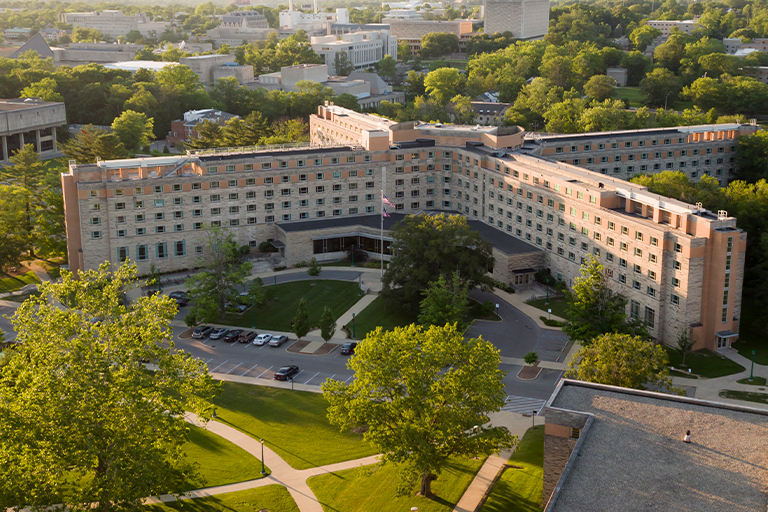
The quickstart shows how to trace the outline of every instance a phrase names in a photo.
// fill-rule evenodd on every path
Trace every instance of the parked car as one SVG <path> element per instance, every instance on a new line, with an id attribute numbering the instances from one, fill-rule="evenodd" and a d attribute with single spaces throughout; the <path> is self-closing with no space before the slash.
<path id="1" fill-rule="evenodd" d="M 179 299 L 184 299 L 188 301 L 190 300 L 186 292 L 182 291 L 174 291 L 176 292 L 171 292 L 169 295 L 170 298 Z"/>
<path id="2" fill-rule="evenodd" d="M 248 306 L 244 304 L 237 304 L 235 307 L 235 309 L 239 312 L 237 313 L 242 313 L 246 311 L 248 308 Z"/>
<path id="3" fill-rule="evenodd" d="M 295 365 L 288 365 L 290 366 L 285 366 L 279 369 L 274 375 L 274 379 L 283 381 L 291 379 L 299 373 L 299 367 Z"/>
<path id="4" fill-rule="evenodd" d="M 233 342 L 237 340 L 241 335 L 242 334 L 242 330 L 238 329 L 233 329 L 235 330 L 230 330 L 224 338 L 225 343 L 226 342 Z"/>
<path id="5" fill-rule="evenodd" d="M 252 343 L 254 340 L 258 335 L 258 333 L 254 331 L 243 331 L 238 340 L 239 343 Z"/>
<path id="6" fill-rule="evenodd" d="M 271 346 L 278 347 L 280 346 L 288 340 L 287 336 L 283 335 L 277 335 L 279 336 L 274 336 L 269 342 L 270 347 Z"/>
<path id="7" fill-rule="evenodd" d="M 341 352 L 340 350 L 341 354 L 348 355 L 354 354 L 355 349 L 358 343 L 354 342 L 347 342 L 342 345 Z"/>
<path id="8" fill-rule="evenodd" d="M 270 334 L 265 333 L 259 335 L 254 339 L 253 344 L 257 345 L 258 346 L 262 346 L 266 344 L 272 339 L 272 335 Z"/>
<path id="9" fill-rule="evenodd" d="M 203 325 L 199 326 L 193 330 L 192 337 L 199 339 L 204 339 L 208 337 L 213 332 L 214 328 L 210 326 Z"/>
<path id="10" fill-rule="evenodd" d="M 186 298 L 182 297 L 172 297 L 174 298 L 176 302 L 178 307 L 183 307 L 188 305 L 190 301 Z"/>
<path id="11" fill-rule="evenodd" d="M 212 331 L 209 338 L 213 340 L 222 338 L 228 334 L 229 330 L 228 328 L 217 328 Z"/>

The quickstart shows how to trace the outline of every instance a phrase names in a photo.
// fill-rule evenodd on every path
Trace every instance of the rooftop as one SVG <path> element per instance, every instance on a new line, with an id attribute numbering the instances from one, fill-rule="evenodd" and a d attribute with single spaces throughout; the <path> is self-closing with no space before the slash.
<path id="1" fill-rule="evenodd" d="M 55 105 L 63 105 L 63 103 L 57 102 L 48 102 L 44 101 L 39 98 L 19 98 L 17 99 L 0 99 L 0 112 L 7 112 Z"/>
<path id="2" fill-rule="evenodd" d="M 177 62 L 163 62 L 139 60 L 133 61 L 124 61 L 104 64 L 104 67 L 110 69 L 117 69 L 135 72 L 142 68 L 151 70 L 158 71 L 168 66 L 179 65 Z"/>
<path id="3" fill-rule="evenodd" d="M 750 408 L 669 395 L 568 380 L 563 380 L 546 406 L 592 415 L 594 420 L 583 432 L 559 483 L 546 512 L 640 511 L 657 510 L 661 511 L 746 512 L 766 509 L 766 455 L 768 451 L 768 412 Z M 682 443 L 686 430 L 691 430 L 692 444 Z"/>
<path id="4" fill-rule="evenodd" d="M 623 130 L 600 132 L 594 132 L 575 134 L 564 134 L 544 135 L 533 133 L 526 134 L 526 141 L 554 142 L 557 143 L 599 138 L 634 137 L 640 135 L 649 136 L 658 135 L 660 136 L 683 133 L 695 133 L 715 131 L 725 131 L 738 130 L 744 125 L 737 123 L 731 123 L 727 124 L 716 124 L 672 127 L 629 130 Z"/>

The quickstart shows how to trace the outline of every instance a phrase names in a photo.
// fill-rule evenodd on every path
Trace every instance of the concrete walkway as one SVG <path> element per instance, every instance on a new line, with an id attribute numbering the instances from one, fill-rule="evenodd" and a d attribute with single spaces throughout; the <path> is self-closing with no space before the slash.
<path id="1" fill-rule="evenodd" d="M 45 269 L 41 266 L 35 261 L 30 261 L 25 264 L 34 272 L 38 279 L 42 282 L 51 282 L 52 280 Z"/>
<path id="2" fill-rule="evenodd" d="M 525 292 L 518 293 L 509 293 L 495 287 L 492 292 L 499 297 L 535 321 L 539 327 L 546 329 L 561 331 L 562 329 L 558 327 L 551 327 L 546 325 L 539 317 L 543 316 L 556 321 L 565 322 L 566 320 L 555 315 L 529 305 L 525 302 L 530 295 Z"/>
<path id="3" fill-rule="evenodd" d="M 285 486 L 293 498 L 301 512 L 324 512 L 322 507 L 306 482 L 310 477 L 377 463 L 378 455 L 304 470 L 294 469 L 275 452 L 255 439 L 225 424 L 212 420 L 203 425 L 197 416 L 191 413 L 186 413 L 185 418 L 188 422 L 200 426 L 240 447 L 257 459 L 261 461 L 263 451 L 265 465 L 269 468 L 270 474 L 260 479 L 196 490 L 186 493 L 179 498 L 183 500 L 211 496 L 277 484 Z M 144 504 L 157 504 L 178 501 L 172 494 L 144 499 Z"/>

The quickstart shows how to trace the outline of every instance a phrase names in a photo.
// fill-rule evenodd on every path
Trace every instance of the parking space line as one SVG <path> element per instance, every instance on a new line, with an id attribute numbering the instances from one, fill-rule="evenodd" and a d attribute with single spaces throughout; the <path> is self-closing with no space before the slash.
<path id="1" fill-rule="evenodd" d="M 214 360 L 214 358 L 212 358 L 205 362 L 206 365 L 210 363 L 210 362 Z"/>
<path id="2" fill-rule="evenodd" d="M 244 372 L 241 376 L 244 376 L 252 370 L 258 366 L 258 363 L 252 367 Z"/>
<path id="3" fill-rule="evenodd" d="M 333 380 L 333 378 L 334 378 L 336 374 L 334 374 L 328 379 Z"/>
<path id="4" fill-rule="evenodd" d="M 234 370 L 243 364 L 242 362 L 240 363 L 239 363 L 234 367 L 225 373 L 225 374 L 229 374 Z"/>
<path id="5" fill-rule="evenodd" d="M 294 376 L 291 380 L 296 380 L 296 378 L 304 372 L 304 370 L 300 370 L 300 372 Z"/>
<path id="6" fill-rule="evenodd" d="M 257 376 L 256 378 L 259 378 L 273 368 L 273 366 L 270 366 L 269 368 Z"/>
<path id="7" fill-rule="evenodd" d="M 305 384 L 307 384 L 312 380 L 318 375 L 319 375 L 320 372 L 317 372 L 316 374 L 304 383 Z"/>
<path id="8" fill-rule="evenodd" d="M 219 365 L 215 368 L 209 371 L 211 372 L 215 372 L 216 368 L 217 369 L 227 362 L 229 361 L 227 360 L 224 361 L 224 362 Z"/>
<path id="9" fill-rule="evenodd" d="M 346 383 L 351 379 L 353 378 L 354 374 L 352 375 L 345 380 L 344 383 Z"/>

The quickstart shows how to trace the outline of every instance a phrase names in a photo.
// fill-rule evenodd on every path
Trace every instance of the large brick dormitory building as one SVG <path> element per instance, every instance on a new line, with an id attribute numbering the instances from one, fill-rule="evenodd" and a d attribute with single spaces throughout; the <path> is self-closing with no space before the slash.
<path id="1" fill-rule="evenodd" d="M 382 191 L 396 205 L 384 228 L 406 215 L 426 211 L 458 212 L 467 217 L 471 226 L 494 245 L 494 278 L 515 285 L 526 284 L 537 269 L 544 267 L 571 286 L 587 254 L 595 255 L 604 264 L 614 287 L 629 299 L 630 316 L 645 320 L 654 339 L 673 344 L 681 332 L 691 328 L 698 349 L 726 347 L 738 335 L 746 235 L 725 212 L 710 213 L 699 206 L 663 197 L 614 176 L 524 153 L 524 131 L 519 127 L 458 126 L 412 122 L 399 123 L 326 104 L 310 119 L 311 145 L 288 148 L 248 148 L 202 151 L 180 156 L 127 159 L 72 166 L 63 176 L 69 257 L 72 270 L 91 269 L 104 262 L 136 261 L 142 274 L 153 264 L 161 272 L 193 267 L 203 247 L 200 229 L 207 224 L 229 228 L 241 244 L 254 247 L 266 240 L 279 247 L 289 265 L 315 257 L 321 260 L 340 258 L 353 243 L 377 258 L 382 250 L 379 227 Z M 687 139 L 685 143 L 702 151 L 734 133 L 714 126 L 696 141 Z M 383 254 L 387 259 L 390 241 L 385 230 Z"/>

